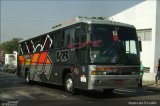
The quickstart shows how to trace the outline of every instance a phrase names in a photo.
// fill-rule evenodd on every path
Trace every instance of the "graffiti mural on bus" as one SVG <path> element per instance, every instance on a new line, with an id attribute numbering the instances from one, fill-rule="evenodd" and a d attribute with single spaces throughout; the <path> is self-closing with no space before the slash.
<path id="1" fill-rule="evenodd" d="M 48 35 L 42 39 L 45 39 L 43 40 L 39 40 L 35 39 L 26 41 L 23 45 L 21 44 L 19 44 L 19 47 L 21 54 L 28 53 L 33 53 L 43 51 L 47 49 L 51 48 L 52 44 L 53 46 L 53 41 L 49 35 Z"/>

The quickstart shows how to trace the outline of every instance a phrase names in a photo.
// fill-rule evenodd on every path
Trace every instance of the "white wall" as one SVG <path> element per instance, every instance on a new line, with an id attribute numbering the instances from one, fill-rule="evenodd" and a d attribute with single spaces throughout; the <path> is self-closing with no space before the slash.
<path id="1" fill-rule="evenodd" d="M 155 25 L 154 21 L 155 21 L 156 5 L 156 4 L 155 0 L 148 0 L 150 1 L 146 1 L 141 3 L 134 7 L 136 11 L 135 16 L 135 22 L 134 26 L 135 25 L 137 29 L 145 29 L 153 27 Z"/>
<path id="2" fill-rule="evenodd" d="M 141 53 L 141 59 L 145 67 L 150 67 L 150 73 L 153 73 L 148 75 L 143 79 L 149 79 L 154 80 L 155 70 L 155 65 L 157 62 L 157 57 L 160 57 L 160 29 L 159 31 L 160 25 L 160 1 L 158 0 L 148 0 L 139 4 L 113 16 L 109 18 L 111 20 L 126 23 L 134 25 L 136 28 L 137 29 L 146 29 L 151 28 L 152 30 L 152 40 L 150 41 L 143 41 L 142 43 L 142 47 L 143 51 Z"/>
<path id="3" fill-rule="evenodd" d="M 152 60 L 151 54 L 152 56 L 152 52 L 147 52 L 151 49 L 149 48 L 152 48 L 151 43 L 150 41 L 143 41 L 142 46 L 143 47 L 142 50 L 144 52 L 141 52 L 141 57 L 142 63 L 144 67 L 150 67 L 152 63 L 151 59 Z"/>
<path id="4" fill-rule="evenodd" d="M 122 11 L 122 12 L 115 15 L 109 18 L 110 20 L 126 23 L 131 24 L 137 27 L 135 28 L 138 29 L 145 29 L 150 28 L 155 25 L 154 23 L 155 19 L 156 5 L 156 1 L 154 0 L 148 0 L 150 1 L 146 1 L 139 4 L 124 11 Z"/>
<path id="5" fill-rule="evenodd" d="M 160 0 L 157 0 L 157 4 L 156 13 L 156 30 L 155 43 L 155 56 L 154 59 L 155 57 L 154 65 L 157 64 L 158 64 L 158 58 L 160 58 Z M 155 72 L 156 70 L 156 68 L 154 67 Z"/>

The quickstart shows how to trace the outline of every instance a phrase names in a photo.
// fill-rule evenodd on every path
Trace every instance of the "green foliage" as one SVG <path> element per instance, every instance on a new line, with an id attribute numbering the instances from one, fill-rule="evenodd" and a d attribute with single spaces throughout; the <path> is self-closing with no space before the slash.
<path id="1" fill-rule="evenodd" d="M 97 19 L 104 20 L 106 19 L 103 17 L 97 17 Z"/>
<path id="2" fill-rule="evenodd" d="M 20 40 L 23 40 L 20 38 L 14 38 L 10 41 L 7 41 L 2 43 L 1 45 L 0 43 L 0 49 L 5 51 L 5 53 L 13 53 L 13 51 L 17 51 L 18 47 L 18 45 L 17 45 Z"/>

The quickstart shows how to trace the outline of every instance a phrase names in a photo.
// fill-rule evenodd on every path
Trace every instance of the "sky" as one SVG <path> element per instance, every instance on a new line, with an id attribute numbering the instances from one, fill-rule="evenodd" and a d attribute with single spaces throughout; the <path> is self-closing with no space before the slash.
<path id="1" fill-rule="evenodd" d="M 18 38 L 27 39 L 48 32 L 52 30 L 52 26 L 62 23 L 68 20 L 79 16 L 96 17 L 109 17 L 114 15 L 129 8 L 138 4 L 144 1 L 145 0 L 27 0 L 1 0 L 1 10 L 0 25 L 1 23 L 0 32 L 0 43 L 11 40 L 13 38 Z"/>

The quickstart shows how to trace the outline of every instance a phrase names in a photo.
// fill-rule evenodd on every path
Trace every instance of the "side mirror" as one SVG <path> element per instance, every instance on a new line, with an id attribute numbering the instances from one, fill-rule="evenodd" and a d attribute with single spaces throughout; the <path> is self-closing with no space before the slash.
<path id="1" fill-rule="evenodd" d="M 139 41 L 139 49 L 141 53 L 142 51 L 142 43 L 143 42 Z"/>

